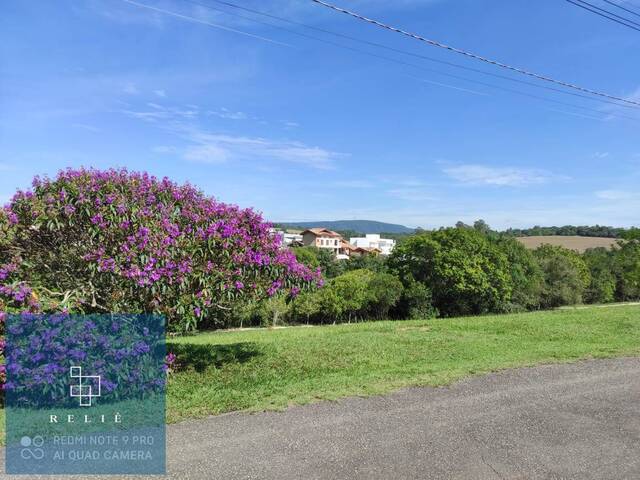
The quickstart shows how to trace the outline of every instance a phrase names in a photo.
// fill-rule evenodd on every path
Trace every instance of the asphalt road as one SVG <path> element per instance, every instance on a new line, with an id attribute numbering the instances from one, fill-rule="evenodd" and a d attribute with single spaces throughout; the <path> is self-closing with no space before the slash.
<path id="1" fill-rule="evenodd" d="M 275 479 L 279 480 L 346 479 L 472 479 L 640 479 L 640 358 L 626 358 L 512 370 L 469 379 L 445 388 L 410 388 L 390 395 L 367 398 L 355 398 L 291 408 L 286 411 L 254 414 L 230 414 L 170 426 L 168 430 L 168 466 L 171 479 Z"/>

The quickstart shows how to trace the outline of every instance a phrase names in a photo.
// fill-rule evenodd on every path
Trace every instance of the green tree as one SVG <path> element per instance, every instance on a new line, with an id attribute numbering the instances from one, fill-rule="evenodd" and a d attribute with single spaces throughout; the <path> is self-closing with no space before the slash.
<path id="1" fill-rule="evenodd" d="M 343 307 L 342 314 L 349 322 L 354 319 L 363 318 L 369 297 L 369 285 L 375 274 L 368 270 L 354 270 L 343 274 L 331 280 L 327 288 L 333 290 L 340 299 Z"/>
<path id="2" fill-rule="evenodd" d="M 540 305 L 544 308 L 552 308 L 564 305 L 578 304 L 582 302 L 584 293 L 591 281 L 589 269 L 580 255 L 573 251 L 559 246 L 543 245 L 534 251 L 534 255 L 542 271 L 544 278 Z"/>
<path id="3" fill-rule="evenodd" d="M 382 319 L 387 318 L 392 307 L 396 305 L 400 299 L 403 291 L 403 285 L 397 277 L 388 273 L 374 273 L 367 284 L 368 304 L 366 306 L 368 313 L 368 318 Z"/>
<path id="4" fill-rule="evenodd" d="M 296 247 L 292 249 L 293 252 L 298 262 L 303 264 L 310 268 L 317 268 L 320 264 L 318 257 L 318 249 L 314 247 L 305 246 L 307 247 Z"/>
<path id="5" fill-rule="evenodd" d="M 305 291 L 295 298 L 292 304 L 292 314 L 295 320 L 299 321 L 303 319 L 308 324 L 314 319 L 320 316 L 322 304 L 320 291 Z"/>
<path id="6" fill-rule="evenodd" d="M 423 283 L 417 281 L 410 275 L 402 279 L 403 289 L 400 298 L 393 311 L 394 317 L 404 319 L 421 319 L 432 318 L 438 315 L 437 310 L 433 307 L 432 300 L 432 294 L 428 287 Z"/>
<path id="7" fill-rule="evenodd" d="M 378 255 L 379 256 L 371 255 L 360 255 L 351 257 L 350 259 L 344 262 L 344 267 L 345 271 L 349 271 L 363 269 L 369 270 L 375 272 L 382 272 L 386 269 L 385 262 L 385 257 Z"/>
<path id="8" fill-rule="evenodd" d="M 616 253 L 616 261 L 618 276 L 616 291 L 617 300 L 623 301 L 640 299 L 640 236 L 638 239 L 634 238 L 635 233 L 629 236 L 629 239 L 619 243 L 619 249 Z"/>
<path id="9" fill-rule="evenodd" d="M 510 302 L 512 311 L 528 310 L 538 308 L 540 304 L 540 298 L 542 291 L 544 279 L 539 265 L 532 252 L 525 247 L 522 243 L 511 237 L 502 235 L 494 241 L 499 249 L 507 256 L 509 267 L 509 272 L 513 288 Z"/>
<path id="10" fill-rule="evenodd" d="M 389 260 L 389 265 L 402 277 L 410 276 L 422 283 L 431 290 L 435 307 L 445 316 L 473 314 L 504 310 L 511 297 L 512 285 L 507 256 L 483 234 L 469 228 L 450 228 L 414 236 L 395 249 Z"/>
<path id="11" fill-rule="evenodd" d="M 585 292 L 584 299 L 585 303 L 607 303 L 615 300 L 617 281 L 616 271 L 617 267 L 616 262 L 616 252 L 611 250 L 600 247 L 600 248 L 589 249 L 583 254 L 583 258 L 589 268 L 591 277 L 590 283 Z"/>

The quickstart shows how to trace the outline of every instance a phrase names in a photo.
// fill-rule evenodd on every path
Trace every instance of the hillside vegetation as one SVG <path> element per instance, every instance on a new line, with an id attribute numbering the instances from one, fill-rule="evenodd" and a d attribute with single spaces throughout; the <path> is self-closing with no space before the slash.
<path id="1" fill-rule="evenodd" d="M 368 220 L 339 220 L 337 221 L 297 222 L 279 223 L 279 225 L 295 228 L 309 228 L 322 227 L 334 230 L 359 232 L 363 234 L 381 233 L 410 234 L 416 230 L 402 225 Z"/>

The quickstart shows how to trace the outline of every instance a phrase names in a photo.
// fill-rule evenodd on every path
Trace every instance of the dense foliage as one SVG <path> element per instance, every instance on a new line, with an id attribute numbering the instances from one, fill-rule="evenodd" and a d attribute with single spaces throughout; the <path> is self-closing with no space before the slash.
<path id="1" fill-rule="evenodd" d="M 399 319 L 459 315 L 494 312 L 512 312 L 552 308 L 583 303 L 605 303 L 640 299 L 640 235 L 627 235 L 614 249 L 591 249 L 582 254 L 557 246 L 544 245 L 535 250 L 529 250 L 512 236 L 495 232 L 482 220 L 470 225 L 459 223 L 456 227 L 431 232 L 423 231 L 408 237 L 396 249 L 390 258 L 367 256 L 355 257 L 347 261 L 335 261 L 328 252 L 308 247 L 294 249 L 298 260 L 313 267 L 320 266 L 328 280 L 327 286 L 319 291 L 308 291 L 290 303 L 280 302 L 276 317 L 281 321 L 295 323 L 328 323 L 378 318 L 382 314 Z M 273 325 L 274 307 L 256 306 L 251 316 L 245 316 L 244 321 Z M 370 309 L 375 290 L 372 278 L 385 278 L 379 282 L 386 287 L 376 290 L 391 292 L 384 309 Z M 400 288 L 397 294 L 391 282 L 392 277 Z"/>
<path id="2" fill-rule="evenodd" d="M 307 286 L 322 282 L 320 274 L 299 263 L 291 251 L 282 248 L 269 231 L 270 226 L 254 211 L 218 202 L 189 185 L 178 185 L 168 180 L 124 170 L 80 170 L 63 171 L 53 180 L 35 178 L 32 191 L 17 193 L 0 214 L 0 311 L 43 311 L 157 313 L 167 316 L 171 329 L 178 331 L 194 330 L 202 319 L 223 319 L 224 313 L 246 300 L 255 301 L 281 294 L 293 296 Z"/>
<path id="3" fill-rule="evenodd" d="M 432 292 L 434 305 L 441 314 L 448 316 L 485 313 L 504 310 L 511 297 L 513 287 L 507 255 L 484 235 L 474 229 L 453 228 L 415 235 L 396 248 L 389 260 L 390 267 L 398 272 L 404 278 L 410 277 L 430 288 Z"/>

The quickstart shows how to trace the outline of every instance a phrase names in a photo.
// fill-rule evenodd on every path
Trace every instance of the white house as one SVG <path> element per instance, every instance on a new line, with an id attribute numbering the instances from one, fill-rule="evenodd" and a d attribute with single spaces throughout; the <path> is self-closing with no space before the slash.
<path id="1" fill-rule="evenodd" d="M 392 239 L 388 239 L 380 238 L 380 234 L 366 234 L 366 237 L 358 237 L 350 238 L 350 244 L 356 247 L 368 249 L 378 249 L 382 255 L 389 255 L 396 245 L 396 241 Z"/>
<path id="2" fill-rule="evenodd" d="M 293 245 L 303 244 L 302 243 L 303 238 L 301 234 L 295 234 L 286 232 L 281 230 L 277 230 L 271 227 L 270 231 L 272 235 L 279 238 L 280 242 L 283 247 L 289 247 Z"/>

